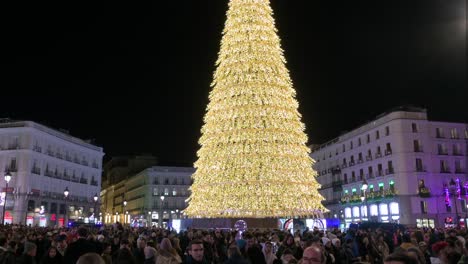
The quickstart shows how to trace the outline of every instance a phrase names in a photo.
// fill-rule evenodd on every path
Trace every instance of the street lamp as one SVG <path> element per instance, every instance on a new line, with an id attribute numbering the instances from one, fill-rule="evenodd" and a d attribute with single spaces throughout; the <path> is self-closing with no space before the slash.
<path id="1" fill-rule="evenodd" d="M 68 227 L 68 209 L 67 207 L 69 206 L 66 206 L 65 211 L 65 223 Z M 65 200 L 67 200 L 68 196 L 70 192 L 69 191 L 67 186 L 64 191 Z"/>
<path id="2" fill-rule="evenodd" d="M 162 195 L 160 197 L 161 200 L 161 204 L 159 216 L 159 220 L 158 221 L 161 228 L 163 225 L 164 218 L 163 220 L 164 215 L 163 211 L 164 205 L 164 201 L 165 197 L 166 196 Z"/>
<path id="3" fill-rule="evenodd" d="M 125 200 L 124 199 L 123 204 L 124 208 L 123 209 L 124 224 L 126 223 L 126 217 L 124 212 L 126 211 L 127 201 Z"/>
<path id="4" fill-rule="evenodd" d="M 457 201 L 460 197 L 460 187 L 459 180 L 457 177 L 456 181 L 452 178 L 449 183 L 450 187 L 450 195 L 453 196 L 457 196 L 455 197 L 454 197 L 455 205 L 454 203 L 455 208 L 456 218 L 456 226 L 459 227 L 460 218 L 459 217 L 457 205 Z"/>
<path id="5" fill-rule="evenodd" d="M 6 171 L 4 176 L 6 183 L 5 195 L 3 207 L 3 212 L 2 223 L 4 226 L 5 222 L 5 214 L 7 198 L 8 191 L 8 187 L 9 181 L 10 181 L 12 177 L 9 171 Z"/>
<path id="6" fill-rule="evenodd" d="M 97 194 L 97 192 L 93 198 L 94 200 L 94 211 L 93 209 L 94 213 L 94 220 L 96 224 L 97 220 L 96 222 L 97 217 L 97 210 L 96 212 L 97 205 L 96 207 L 98 199 L 99 198 Z"/>
<path id="7" fill-rule="evenodd" d="M 368 188 L 368 184 L 366 180 L 364 178 L 361 189 L 362 191 L 361 201 L 364 202 L 365 202 L 365 208 L 366 216 L 369 220 L 368 208 L 368 205 L 366 197 L 366 192 Z M 362 214 L 362 211 L 361 212 Z"/>

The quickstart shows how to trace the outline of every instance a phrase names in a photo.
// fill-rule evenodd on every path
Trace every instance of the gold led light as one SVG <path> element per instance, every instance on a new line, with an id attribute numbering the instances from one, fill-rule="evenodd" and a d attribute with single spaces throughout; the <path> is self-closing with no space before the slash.
<path id="1" fill-rule="evenodd" d="M 269 0 L 231 0 L 229 6 L 213 83 L 200 140 L 201 147 L 197 154 L 198 158 L 191 188 L 191 195 L 188 200 L 189 204 L 184 213 L 190 217 L 270 217 L 317 216 L 322 211 L 326 210 L 321 203 L 323 198 L 318 191 L 320 187 L 316 180 L 316 173 L 312 168 L 313 161 L 310 157 L 304 125 L 301 121 L 295 94 L 275 27 Z"/>

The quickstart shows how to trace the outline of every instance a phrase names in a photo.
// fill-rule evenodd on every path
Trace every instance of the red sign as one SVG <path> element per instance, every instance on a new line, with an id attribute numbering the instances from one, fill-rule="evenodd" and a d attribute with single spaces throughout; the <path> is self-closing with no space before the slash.
<path id="1" fill-rule="evenodd" d="M 56 221 L 56 214 L 51 214 L 50 220 L 52 221 Z"/>
<path id="2" fill-rule="evenodd" d="M 2 188 L 2 191 L 5 192 L 9 193 L 13 193 L 14 188 L 13 187 L 10 187 L 6 188 Z"/>

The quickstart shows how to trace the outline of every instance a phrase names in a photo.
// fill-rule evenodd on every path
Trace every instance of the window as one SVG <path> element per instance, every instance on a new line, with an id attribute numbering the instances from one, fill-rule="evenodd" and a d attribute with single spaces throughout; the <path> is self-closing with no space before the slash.
<path id="1" fill-rule="evenodd" d="M 361 205 L 361 213 L 362 217 L 367 217 L 367 206 L 363 205 L 362 207 Z"/>
<path id="2" fill-rule="evenodd" d="M 422 159 L 418 158 L 416 158 L 416 171 L 418 172 L 422 172 L 424 171 L 423 166 Z"/>
<path id="3" fill-rule="evenodd" d="M 393 202 L 389 204 L 390 210 L 390 214 L 393 215 L 399 215 L 399 207 L 398 203 L 394 202 Z"/>
<path id="4" fill-rule="evenodd" d="M 461 165 L 461 161 L 459 160 L 455 160 L 455 172 L 458 173 L 464 173 L 462 168 Z"/>
<path id="5" fill-rule="evenodd" d="M 374 167 L 370 166 L 368 168 L 368 178 L 373 178 L 374 177 L 373 172 L 373 168 Z"/>
<path id="6" fill-rule="evenodd" d="M 355 182 L 356 180 L 355 172 L 353 170 L 352 172 L 352 182 Z"/>
<path id="7" fill-rule="evenodd" d="M 464 135 L 465 133 L 465 139 L 468 139 L 468 129 L 465 129 Z"/>
<path id="8" fill-rule="evenodd" d="M 461 156 L 463 155 L 462 153 L 460 144 L 453 144 L 452 148 L 453 150 L 453 155 L 457 156 Z"/>
<path id="9" fill-rule="evenodd" d="M 414 140 L 413 143 L 414 148 L 414 152 L 422 152 L 422 149 L 421 144 L 419 140 Z"/>
<path id="10" fill-rule="evenodd" d="M 345 152 L 346 150 L 345 144 L 343 144 L 342 147 L 342 151 Z"/>
<path id="11" fill-rule="evenodd" d="M 444 137 L 443 133 L 443 129 L 441 128 L 436 128 L 436 137 L 438 138 L 442 138 Z"/>
<path id="12" fill-rule="evenodd" d="M 169 189 L 168 188 L 164 188 L 164 195 L 169 195 Z"/>
<path id="13" fill-rule="evenodd" d="M 427 202 L 425 201 L 420 201 L 420 206 L 422 215 L 423 214 L 427 214 Z"/>
<path id="14" fill-rule="evenodd" d="M 358 146 L 361 146 L 362 142 L 361 144 L 361 138 L 358 138 Z"/>
<path id="15" fill-rule="evenodd" d="M 373 204 L 370 206 L 370 216 L 378 216 L 378 209 L 377 205 Z"/>
<path id="16" fill-rule="evenodd" d="M 386 143 L 386 155 L 388 155 L 392 153 L 391 143 L 390 145 L 390 143 Z"/>
<path id="17" fill-rule="evenodd" d="M 458 134 L 458 130 L 456 128 L 452 128 L 454 129 L 451 129 L 451 138 L 453 139 L 457 139 L 459 138 Z"/>
<path id="18" fill-rule="evenodd" d="M 378 166 L 378 176 L 383 176 L 383 168 L 382 164 L 379 163 Z"/>
<path id="19" fill-rule="evenodd" d="M 450 172 L 448 166 L 447 161 L 443 160 L 441 160 L 440 163 L 440 172 L 442 173 L 446 173 Z"/>
<path id="20" fill-rule="evenodd" d="M 11 158 L 10 162 L 9 171 L 12 172 L 16 172 L 18 170 L 17 165 L 16 158 L 14 157 L 12 158 Z"/>
<path id="21" fill-rule="evenodd" d="M 367 157 L 365 158 L 369 161 L 370 160 L 372 160 L 372 154 L 370 148 L 367 153 Z"/>
<path id="22" fill-rule="evenodd" d="M 353 166 L 355 162 L 354 160 L 354 156 L 351 156 L 351 158 L 350 162 Z"/>
<path id="23" fill-rule="evenodd" d="M 351 212 L 351 208 L 347 207 L 349 208 L 345 208 L 345 218 L 351 218 L 352 216 Z"/>
<path id="24" fill-rule="evenodd" d="M 353 217 L 358 218 L 360 217 L 359 207 L 355 206 L 357 207 L 353 207 Z"/>
<path id="25" fill-rule="evenodd" d="M 344 183 L 347 184 L 348 182 L 347 174 L 345 172 L 344 177 Z"/>
<path id="26" fill-rule="evenodd" d="M 172 193 L 173 196 L 176 196 L 177 195 L 177 191 L 176 188 L 173 188 Z"/>
<path id="27" fill-rule="evenodd" d="M 367 134 L 366 139 L 366 143 L 369 143 L 370 141 L 370 134 Z"/>
<path id="28" fill-rule="evenodd" d="M 391 159 L 387 164 L 388 168 L 387 174 L 393 174 L 394 172 L 394 170 Z"/>
<path id="29" fill-rule="evenodd" d="M 362 153 L 359 153 L 358 156 L 358 162 L 363 162 L 363 158 Z"/>
<path id="30" fill-rule="evenodd" d="M 343 158 L 343 165 L 345 165 L 346 167 L 347 163 L 346 158 Z"/>
<path id="31" fill-rule="evenodd" d="M 375 136 L 376 140 L 380 138 L 380 134 L 378 129 L 375 134 Z"/>
<path id="32" fill-rule="evenodd" d="M 385 134 L 387 137 L 390 133 L 390 131 L 389 126 L 386 126 L 385 129 Z"/>
<path id="33" fill-rule="evenodd" d="M 438 155 L 446 155 L 449 153 L 447 153 L 445 144 L 439 144 L 437 145 L 438 149 Z"/>
<path id="34" fill-rule="evenodd" d="M 158 187 L 154 187 L 153 190 L 153 195 L 155 196 L 159 195 L 159 192 Z"/>
<path id="35" fill-rule="evenodd" d="M 364 176 L 364 172 L 363 169 L 360 169 L 360 176 L 359 174 L 360 180 L 363 180 Z"/>
<path id="36" fill-rule="evenodd" d="M 388 215 L 389 211 L 388 213 L 388 208 L 387 204 L 383 203 L 382 202 L 379 206 L 380 215 Z"/>
<path id="37" fill-rule="evenodd" d="M 416 123 L 412 123 L 412 131 L 413 133 L 417 133 L 418 132 L 418 128 Z"/>
<path id="38" fill-rule="evenodd" d="M 353 149 L 353 141 L 351 141 L 350 144 L 350 149 Z"/>

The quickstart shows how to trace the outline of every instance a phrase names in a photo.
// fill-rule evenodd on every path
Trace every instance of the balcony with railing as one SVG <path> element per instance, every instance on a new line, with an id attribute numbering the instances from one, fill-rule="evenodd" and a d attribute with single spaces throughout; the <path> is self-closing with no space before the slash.
<path id="1" fill-rule="evenodd" d="M 375 176 L 373 172 L 369 172 L 371 173 L 366 174 L 366 178 L 368 179 L 375 178 Z"/>
<path id="2" fill-rule="evenodd" d="M 54 173 L 51 171 L 46 169 L 44 173 L 45 176 L 50 177 L 54 177 Z"/>
<path id="3" fill-rule="evenodd" d="M 425 187 L 420 187 L 418 191 L 418 195 L 423 198 L 427 198 L 432 196 L 431 195 L 429 188 Z"/>
<path id="4" fill-rule="evenodd" d="M 31 173 L 34 174 L 40 175 L 41 173 L 41 171 L 39 167 L 34 167 L 31 169 Z"/>
<path id="5" fill-rule="evenodd" d="M 448 155 L 448 151 L 443 149 L 438 149 L 437 155 Z"/>
<path id="6" fill-rule="evenodd" d="M 33 151 L 40 153 L 42 153 L 42 148 L 39 146 L 35 145 L 34 147 L 33 145 Z"/>
<path id="7" fill-rule="evenodd" d="M 372 160 L 372 156 L 370 155 L 371 156 L 366 156 L 366 161 L 371 161 Z"/>
<path id="8" fill-rule="evenodd" d="M 462 168 L 456 168 L 455 171 L 455 173 L 459 174 L 463 174 L 466 173 L 466 172 L 467 171 Z"/>
<path id="9" fill-rule="evenodd" d="M 382 157 L 382 155 L 379 151 L 377 154 L 376 152 L 375 158 L 377 159 Z"/>
<path id="10" fill-rule="evenodd" d="M 46 152 L 46 154 L 52 157 L 54 157 L 54 154 L 52 150 L 48 149 Z"/>
<path id="11" fill-rule="evenodd" d="M 98 182 L 95 180 L 91 180 L 91 183 L 90 184 L 94 186 L 98 186 Z"/>
<path id="12" fill-rule="evenodd" d="M 414 152 L 421 153 L 423 152 L 423 147 L 421 146 L 415 146 L 414 148 Z"/>
<path id="13" fill-rule="evenodd" d="M 386 151 L 385 149 L 385 155 L 387 156 L 392 154 L 392 150 L 391 149 L 387 149 Z"/>
<path id="14" fill-rule="evenodd" d="M 447 167 L 443 167 L 440 169 L 440 173 L 451 173 L 450 169 Z"/>
<path id="15" fill-rule="evenodd" d="M 426 172 L 426 170 L 425 166 L 416 166 L 416 172 Z"/>
<path id="16" fill-rule="evenodd" d="M 389 168 L 385 170 L 385 174 L 387 175 L 394 174 L 394 168 Z"/>
<path id="17" fill-rule="evenodd" d="M 85 178 L 80 178 L 79 183 L 83 184 L 87 184 L 88 182 L 89 181 Z"/>
<path id="18" fill-rule="evenodd" d="M 98 164 L 95 162 L 93 162 L 92 165 L 93 168 L 99 169 Z"/>
<path id="19" fill-rule="evenodd" d="M 384 175 L 383 170 L 379 170 L 379 172 L 378 170 L 376 176 L 379 177 L 385 176 Z"/>

